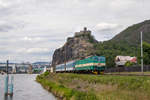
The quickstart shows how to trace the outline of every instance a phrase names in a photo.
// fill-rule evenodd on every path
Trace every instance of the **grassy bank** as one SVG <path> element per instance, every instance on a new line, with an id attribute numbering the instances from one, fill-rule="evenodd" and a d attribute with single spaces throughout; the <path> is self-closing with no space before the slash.
<path id="1" fill-rule="evenodd" d="M 44 73 L 44 74 L 37 76 L 36 80 L 46 89 L 51 92 L 60 99 L 69 100 L 149 100 L 150 98 L 150 77 L 146 77 L 128 76 L 101 76 L 93 75 L 73 74 L 64 74 L 58 73 L 60 74 L 54 74 Z"/>
<path id="2" fill-rule="evenodd" d="M 123 75 L 121 74 L 126 75 L 150 75 L 150 72 L 142 72 L 144 73 L 140 72 L 113 72 L 111 73 L 105 73 L 106 75 L 109 74 L 118 74 Z"/>

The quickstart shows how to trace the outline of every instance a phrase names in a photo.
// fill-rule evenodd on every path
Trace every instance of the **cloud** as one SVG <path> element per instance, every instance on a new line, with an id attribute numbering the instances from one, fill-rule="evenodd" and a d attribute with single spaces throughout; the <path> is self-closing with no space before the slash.
<path id="1" fill-rule="evenodd" d="M 116 23 L 109 23 L 105 22 L 101 22 L 97 24 L 96 24 L 94 28 L 95 31 L 94 32 L 98 34 L 95 34 L 97 40 L 101 41 L 105 41 L 110 39 L 114 36 L 120 31 L 121 31 L 122 27 L 123 26 Z"/>
<path id="2" fill-rule="evenodd" d="M 0 0 L 0 7 L 8 7 L 10 5 L 9 2 L 4 2 L 4 0 Z"/>
<path id="3" fill-rule="evenodd" d="M 16 61 L 24 60 L 27 61 L 35 61 L 39 58 L 51 60 L 54 50 L 62 46 L 65 42 L 68 37 L 73 36 L 76 31 L 80 31 L 86 26 L 90 30 L 92 30 L 92 34 L 96 37 L 97 40 L 102 41 L 110 39 L 121 31 L 127 27 L 131 25 L 142 21 L 150 18 L 150 14 L 148 10 L 150 6 L 149 7 L 150 1 L 148 0 L 141 0 L 143 1 L 137 0 L 0 0 L 0 48 L 4 48 L 0 52 L 0 57 L 6 60 L 9 56 Z"/>
<path id="4" fill-rule="evenodd" d="M 34 54 L 39 54 L 44 53 L 42 54 L 47 53 L 50 51 L 48 48 L 21 48 L 19 49 L 15 52 L 20 53 Z"/>
<path id="5" fill-rule="evenodd" d="M 21 39 L 24 41 L 39 41 L 43 39 L 40 37 L 31 37 L 25 36 L 25 37 Z"/>
<path id="6" fill-rule="evenodd" d="M 120 25 L 112 23 L 111 23 L 101 22 L 103 23 L 98 23 L 96 26 L 96 30 L 101 31 L 105 31 L 112 30 L 116 29 L 120 27 Z"/>
<path id="7" fill-rule="evenodd" d="M 134 7 L 132 6 L 137 3 L 137 0 L 112 0 L 112 2 L 110 4 L 111 8 L 117 10 L 117 9 L 120 10 L 129 9 L 130 7 Z M 118 9 L 119 8 L 121 9 Z"/>
<path id="8" fill-rule="evenodd" d="M 27 49 L 27 53 L 33 53 L 31 54 L 36 53 L 46 53 L 44 52 L 48 53 L 50 50 L 47 48 L 29 48 L 31 49 Z"/>
<path id="9" fill-rule="evenodd" d="M 8 32 L 8 31 L 13 29 L 13 27 L 8 25 L 0 25 L 0 32 Z"/>

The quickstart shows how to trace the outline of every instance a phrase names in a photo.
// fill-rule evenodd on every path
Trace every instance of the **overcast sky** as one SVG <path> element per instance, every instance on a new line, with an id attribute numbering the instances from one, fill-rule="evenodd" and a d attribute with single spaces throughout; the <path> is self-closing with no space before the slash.
<path id="1" fill-rule="evenodd" d="M 150 19 L 150 0 L 0 0 L 0 62 L 9 59 L 12 61 L 19 62 L 28 61 L 32 62 L 37 61 L 51 61 L 54 50 L 62 46 L 65 42 L 67 37 L 75 35 L 74 32 L 79 31 L 85 26 L 90 30 L 91 30 L 93 35 L 95 36 L 97 40 L 102 41 L 110 39 L 124 29 L 131 25 Z"/>

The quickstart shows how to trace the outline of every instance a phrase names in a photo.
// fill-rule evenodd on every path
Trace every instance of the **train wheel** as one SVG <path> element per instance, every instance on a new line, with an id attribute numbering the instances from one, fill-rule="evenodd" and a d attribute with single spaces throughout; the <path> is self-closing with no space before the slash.
<path id="1" fill-rule="evenodd" d="M 104 73 L 104 71 L 100 72 L 101 75 L 105 74 Z"/>

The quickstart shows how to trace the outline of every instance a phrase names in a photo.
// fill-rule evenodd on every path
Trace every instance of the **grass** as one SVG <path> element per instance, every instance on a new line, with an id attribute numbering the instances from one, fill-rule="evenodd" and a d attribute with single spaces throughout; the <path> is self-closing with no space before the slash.
<path id="1" fill-rule="evenodd" d="M 144 75 L 142 74 L 146 75 L 150 75 L 150 72 L 142 72 L 144 73 L 140 72 L 113 72 L 111 73 L 105 73 L 108 74 L 123 74 L 136 75 Z"/>
<path id="2" fill-rule="evenodd" d="M 91 75 L 79 74 L 74 74 L 62 73 L 56 74 L 44 73 L 44 74 L 37 76 L 36 80 L 40 83 L 41 83 L 44 88 L 51 92 L 60 99 L 67 100 L 149 100 L 150 98 L 150 77 L 146 77 L 142 76 L 143 77 L 131 76 L 112 76 L 106 75 L 108 76 Z"/>

